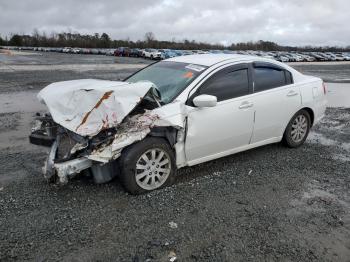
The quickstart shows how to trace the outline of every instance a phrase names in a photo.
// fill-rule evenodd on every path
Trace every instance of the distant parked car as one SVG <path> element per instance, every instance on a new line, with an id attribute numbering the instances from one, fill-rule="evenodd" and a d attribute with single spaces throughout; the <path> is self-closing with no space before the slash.
<path id="1" fill-rule="evenodd" d="M 212 54 L 221 54 L 222 52 L 222 50 L 210 50 L 208 51 Z"/>
<path id="2" fill-rule="evenodd" d="M 186 55 L 184 56 L 189 55 L 193 55 L 194 53 L 190 50 L 182 50 L 182 55 Z"/>
<path id="3" fill-rule="evenodd" d="M 110 56 L 114 56 L 115 49 L 106 49 L 105 55 Z"/>
<path id="4" fill-rule="evenodd" d="M 95 54 L 95 55 L 99 54 L 99 50 L 97 49 L 92 49 L 90 50 L 91 54 Z"/>
<path id="5" fill-rule="evenodd" d="M 62 51 L 64 53 L 70 53 L 72 49 L 71 47 L 64 47 Z M 40 51 L 42 50 L 37 50 Z"/>
<path id="6" fill-rule="evenodd" d="M 143 50 L 142 56 L 145 58 L 148 58 L 153 60 L 154 59 L 161 59 L 162 54 L 161 53 L 161 52 L 155 49 L 147 49 Z"/>
<path id="7" fill-rule="evenodd" d="M 62 52 L 63 48 L 54 48 L 50 51 L 55 52 Z"/>
<path id="8" fill-rule="evenodd" d="M 130 50 L 131 52 L 130 48 L 126 47 L 120 47 L 118 48 L 114 51 L 114 55 L 117 56 L 124 56 L 128 57 L 130 54 Z"/>
<path id="9" fill-rule="evenodd" d="M 106 55 L 108 51 L 108 49 L 99 49 L 99 54 L 104 55 Z"/>
<path id="10" fill-rule="evenodd" d="M 222 50 L 222 53 L 225 54 L 234 54 L 234 51 L 230 50 Z M 210 52 L 206 52 L 202 51 L 197 54 L 207 54 Z"/>
<path id="11" fill-rule="evenodd" d="M 304 61 L 308 62 L 312 62 L 316 61 L 315 57 L 307 55 L 304 55 Z"/>
<path id="12" fill-rule="evenodd" d="M 165 50 L 161 50 L 161 59 L 165 59 L 172 58 L 178 56 L 176 52 L 173 51 L 168 49 L 163 49 Z"/>
<path id="13" fill-rule="evenodd" d="M 280 55 L 279 54 L 276 58 L 277 61 L 284 62 L 289 62 L 289 58 L 285 56 Z"/>
<path id="14" fill-rule="evenodd" d="M 91 50 L 87 48 L 82 48 L 81 51 L 82 54 L 91 54 Z"/>
<path id="15" fill-rule="evenodd" d="M 342 54 L 334 54 L 336 61 L 344 61 L 345 59 Z"/>
<path id="16" fill-rule="evenodd" d="M 75 54 L 79 54 L 81 51 L 82 50 L 78 48 L 74 48 L 70 51 Z"/>
<path id="17" fill-rule="evenodd" d="M 314 57 L 316 61 L 326 61 L 326 59 L 322 54 L 318 53 L 313 53 L 310 55 Z"/>
<path id="18" fill-rule="evenodd" d="M 173 50 L 173 52 L 174 52 L 178 55 L 176 56 L 180 56 L 184 55 L 183 52 L 183 50 Z"/>
<path id="19" fill-rule="evenodd" d="M 342 54 L 343 56 L 345 61 L 350 61 L 350 54 L 348 53 L 344 53 Z"/>
<path id="20" fill-rule="evenodd" d="M 323 54 L 327 57 L 328 61 L 336 61 L 336 58 L 334 54 L 329 52 Z"/>
<path id="21" fill-rule="evenodd" d="M 134 49 L 130 49 L 129 56 L 132 57 L 142 57 L 142 50 L 137 48 L 132 48 Z"/>

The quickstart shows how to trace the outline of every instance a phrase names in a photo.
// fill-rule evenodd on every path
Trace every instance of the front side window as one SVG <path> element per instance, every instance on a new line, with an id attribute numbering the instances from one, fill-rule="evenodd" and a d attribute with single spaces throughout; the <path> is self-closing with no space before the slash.
<path id="1" fill-rule="evenodd" d="M 205 82 L 200 90 L 200 94 L 204 94 L 216 96 L 218 101 L 221 101 L 238 97 L 246 95 L 249 93 L 248 69 L 241 69 L 239 70 L 231 71 L 225 70 L 216 74 L 212 77 L 206 82 Z"/>
<path id="2" fill-rule="evenodd" d="M 279 87 L 290 84 L 293 82 L 291 73 L 285 70 L 281 69 L 266 67 L 256 67 L 252 70 L 254 70 L 254 92 L 259 92 L 274 88 Z"/>
<path id="3" fill-rule="evenodd" d="M 154 64 L 138 72 L 125 80 L 127 82 L 135 83 L 141 81 L 149 81 L 154 83 L 159 92 L 161 96 L 161 102 L 165 104 L 169 103 L 174 99 L 195 79 L 204 71 L 207 67 L 200 65 L 176 62 L 163 61 Z"/>

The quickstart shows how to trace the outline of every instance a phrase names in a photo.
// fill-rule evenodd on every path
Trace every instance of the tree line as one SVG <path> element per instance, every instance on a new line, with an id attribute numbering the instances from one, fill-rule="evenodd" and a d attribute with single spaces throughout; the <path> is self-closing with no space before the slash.
<path id="1" fill-rule="evenodd" d="M 0 46 L 17 46 L 46 47 L 69 47 L 92 48 L 115 48 L 119 47 L 142 48 L 171 49 L 194 50 L 209 50 L 221 50 L 225 49 L 234 50 L 250 50 L 273 51 L 350 51 L 350 46 L 345 47 L 331 46 L 324 46 L 320 47 L 314 46 L 304 46 L 300 47 L 292 46 L 285 46 L 269 41 L 265 41 L 261 40 L 256 42 L 250 41 L 252 42 L 233 43 L 229 46 L 225 46 L 220 44 L 211 44 L 203 42 L 199 42 L 192 40 L 175 41 L 174 39 L 171 41 L 167 41 L 157 40 L 153 32 L 148 32 L 146 33 L 143 40 L 133 41 L 128 39 L 124 40 L 114 40 L 106 33 L 84 34 L 67 32 L 47 34 L 43 32 L 39 34 L 38 30 L 34 30 L 34 32 L 30 35 L 12 34 L 9 39 L 0 37 Z"/>

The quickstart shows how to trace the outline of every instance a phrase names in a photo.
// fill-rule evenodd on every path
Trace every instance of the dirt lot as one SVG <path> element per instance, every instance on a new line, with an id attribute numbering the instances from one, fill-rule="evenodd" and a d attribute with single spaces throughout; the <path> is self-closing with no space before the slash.
<path id="1" fill-rule="evenodd" d="M 54 81 L 83 78 L 117 79 L 126 76 L 149 61 L 138 59 L 44 53 L 22 56 L 0 55 L 0 257 L 0 261 L 169 261 L 169 255 L 175 255 L 179 261 L 350 261 L 350 108 L 328 108 L 326 116 L 312 131 L 305 145 L 299 149 L 291 150 L 277 144 L 259 148 L 179 171 L 176 184 L 168 188 L 140 196 L 132 196 L 125 193 L 117 180 L 105 185 L 95 185 L 89 178 L 81 177 L 64 187 L 46 184 L 40 172 L 42 164 L 46 156 L 46 149 L 30 145 L 27 138 L 34 113 L 45 109 L 34 100 L 37 90 Z M 332 82 L 345 82 L 350 70 L 350 64 L 334 65 L 304 65 L 294 65 L 306 73 L 321 76 Z"/>

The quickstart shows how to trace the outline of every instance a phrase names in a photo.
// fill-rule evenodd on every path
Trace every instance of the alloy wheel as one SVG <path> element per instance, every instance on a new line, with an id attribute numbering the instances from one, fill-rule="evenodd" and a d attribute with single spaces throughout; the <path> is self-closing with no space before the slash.
<path id="1" fill-rule="evenodd" d="M 154 148 L 147 151 L 140 156 L 136 163 L 135 174 L 136 182 L 142 189 L 149 190 L 153 190 L 160 187 L 165 183 L 171 172 L 171 162 L 170 157 L 167 152 L 159 148 Z"/>
<path id="2" fill-rule="evenodd" d="M 291 130 L 291 137 L 293 141 L 293 142 L 298 143 L 302 141 L 305 137 L 307 133 L 308 127 L 308 121 L 306 117 L 302 114 L 300 114 L 294 119 Z"/>

